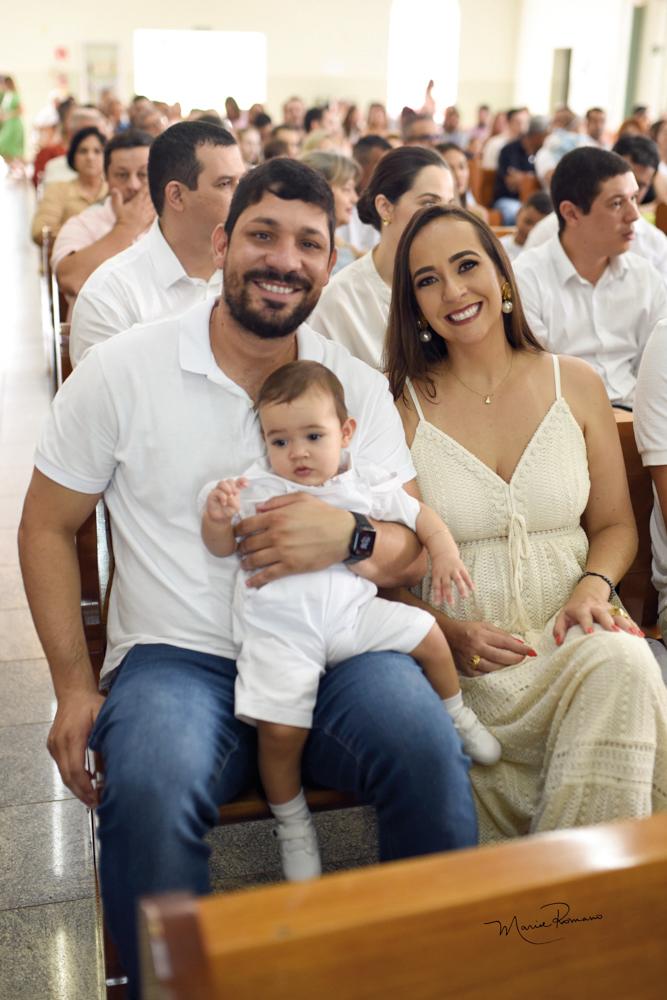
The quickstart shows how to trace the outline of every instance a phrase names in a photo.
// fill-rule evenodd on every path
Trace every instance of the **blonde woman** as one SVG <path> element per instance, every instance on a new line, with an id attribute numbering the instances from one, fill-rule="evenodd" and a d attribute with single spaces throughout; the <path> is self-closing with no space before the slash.
<path id="1" fill-rule="evenodd" d="M 361 172 L 357 163 L 350 158 L 331 151 L 316 151 L 301 155 L 301 161 L 324 176 L 333 192 L 336 229 L 335 244 L 337 251 L 337 260 L 332 273 L 337 273 L 362 255 L 362 252 L 344 239 L 341 227 L 348 227 L 355 206 L 359 200 L 356 188 Z"/>

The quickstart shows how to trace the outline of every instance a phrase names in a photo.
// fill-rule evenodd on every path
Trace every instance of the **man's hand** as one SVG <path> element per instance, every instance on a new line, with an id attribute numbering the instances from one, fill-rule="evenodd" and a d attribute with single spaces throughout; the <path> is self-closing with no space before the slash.
<path id="1" fill-rule="evenodd" d="M 85 769 L 85 754 L 91 730 L 104 700 L 103 696 L 96 692 L 87 692 L 71 695 L 60 699 L 56 715 L 47 739 L 47 747 L 57 765 L 64 783 L 88 808 L 94 808 L 98 803 L 98 791 L 93 787 L 91 774 Z"/>
<path id="2" fill-rule="evenodd" d="M 209 493 L 206 503 L 206 512 L 212 521 L 219 523 L 230 521 L 240 510 L 240 491 L 248 485 L 248 480 L 242 476 L 236 479 L 229 479 L 218 482 L 215 488 Z"/>
<path id="3" fill-rule="evenodd" d="M 329 505 L 311 495 L 298 492 L 274 498 L 258 506 L 256 515 L 243 519 L 236 527 L 236 534 L 243 537 L 238 550 L 242 557 L 242 565 L 245 570 L 259 570 L 246 582 L 249 587 L 260 587 L 273 580 L 289 575 L 319 570 L 341 561 L 349 554 L 349 545 L 355 525 L 353 514 Z"/>
<path id="4" fill-rule="evenodd" d="M 144 233 L 154 221 L 156 214 L 148 189 L 143 188 L 132 198 L 128 202 L 123 202 L 122 193 L 117 189 L 111 188 L 111 205 L 116 218 L 116 224 L 125 228 L 131 232 L 135 238 Z"/>

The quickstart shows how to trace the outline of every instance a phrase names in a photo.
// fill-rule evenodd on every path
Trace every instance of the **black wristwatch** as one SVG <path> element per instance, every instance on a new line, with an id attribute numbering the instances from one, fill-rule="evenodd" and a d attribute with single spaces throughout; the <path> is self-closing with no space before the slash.
<path id="1" fill-rule="evenodd" d="M 349 547 L 349 554 L 344 560 L 344 564 L 353 564 L 368 558 L 372 555 L 376 537 L 376 530 L 366 516 L 360 513 L 352 511 L 352 514 L 355 519 L 355 527 L 351 539 Z"/>

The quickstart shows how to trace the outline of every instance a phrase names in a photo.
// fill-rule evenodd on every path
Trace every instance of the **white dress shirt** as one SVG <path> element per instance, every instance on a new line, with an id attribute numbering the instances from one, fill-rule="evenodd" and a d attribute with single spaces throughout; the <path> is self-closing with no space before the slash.
<path id="1" fill-rule="evenodd" d="M 551 353 L 577 356 L 591 364 L 602 378 L 611 402 L 632 406 L 637 372 L 642 353 L 649 336 L 657 322 L 667 317 L 667 291 L 661 277 L 647 260 L 629 252 L 613 257 L 595 286 L 580 276 L 564 250 L 557 235 L 540 247 L 523 252 L 513 266 L 528 324 L 536 336 Z"/>
<path id="2" fill-rule="evenodd" d="M 636 400 L 633 417 L 634 431 L 643 466 L 667 466 L 667 322 L 662 321 L 654 329 L 645 348 L 637 379 Z M 667 609 L 667 529 L 657 492 L 654 485 L 654 504 L 650 525 L 653 556 L 652 575 L 654 585 L 659 595 L 659 615 Z"/>
<path id="3" fill-rule="evenodd" d="M 316 330 L 335 342 L 342 344 L 354 355 L 374 367 L 380 369 L 391 299 L 391 290 L 376 271 L 371 251 L 334 276 L 324 290 L 315 310 L 309 319 L 309 324 Z"/>
<path id="4" fill-rule="evenodd" d="M 632 244 L 632 252 L 648 260 L 660 274 L 667 286 L 667 236 L 654 225 L 648 221 L 641 215 L 634 224 L 635 239 Z M 556 213 L 552 212 L 539 221 L 530 231 L 525 246 L 526 251 L 541 245 L 558 233 L 558 221 Z"/>
<path id="5" fill-rule="evenodd" d="M 217 269 L 208 280 L 190 277 L 162 234 L 157 218 L 146 234 L 130 247 L 105 261 L 88 278 L 78 295 L 73 309 L 70 339 L 70 358 L 75 366 L 89 347 L 137 324 L 179 315 L 201 300 L 220 295 L 223 273 Z"/>
<path id="6" fill-rule="evenodd" d="M 92 348 L 55 397 L 37 449 L 35 465 L 48 478 L 72 490 L 92 494 L 103 492 L 111 514 L 116 570 L 108 617 L 108 643 L 103 675 L 112 670 L 135 643 L 164 643 L 232 658 L 237 650 L 232 635 L 232 598 L 237 568 L 236 560 L 213 557 L 202 542 L 197 496 L 204 482 L 235 476 L 266 453 L 252 398 L 217 366 L 212 353 L 208 331 L 213 300 L 206 300 L 180 316 L 126 331 Z M 350 356 L 349 352 L 302 325 L 297 332 L 298 358 L 318 361 L 336 373 L 344 388 L 347 405 L 359 425 L 348 450 L 356 463 L 378 463 L 404 483 L 416 476 L 399 417 L 384 376 Z"/>

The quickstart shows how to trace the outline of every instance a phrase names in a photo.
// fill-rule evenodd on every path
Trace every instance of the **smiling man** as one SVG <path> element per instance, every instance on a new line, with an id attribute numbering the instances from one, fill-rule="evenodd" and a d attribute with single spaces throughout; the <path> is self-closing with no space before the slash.
<path id="1" fill-rule="evenodd" d="M 631 252 L 635 236 L 638 185 L 629 163 L 618 154 L 586 146 L 566 154 L 555 168 L 550 189 L 560 232 L 538 248 L 524 251 L 514 266 L 526 317 L 533 332 L 551 352 L 577 356 L 589 362 L 602 377 L 612 404 L 632 409 L 637 369 L 647 340 L 658 320 L 667 318 L 667 292 L 661 276 L 647 260 Z"/>
<path id="2" fill-rule="evenodd" d="M 223 128 L 204 122 L 182 122 L 171 126 L 154 141 L 148 160 L 148 188 L 157 217 L 145 237 L 107 260 L 92 273 L 79 293 L 73 310 L 70 340 L 70 357 L 75 366 L 89 347 L 134 325 L 181 313 L 202 299 L 219 294 L 221 274 L 213 260 L 211 236 L 216 225 L 225 222 L 234 191 L 246 169 L 234 137 Z"/>
<path id="3" fill-rule="evenodd" d="M 109 925 L 137 996 L 136 901 L 142 895 L 173 890 L 209 890 L 207 833 L 215 823 L 218 809 L 250 784 L 256 771 L 254 730 L 234 717 L 235 645 L 232 632 L 232 600 L 237 558 L 210 556 L 201 539 L 196 497 L 206 482 L 232 476 L 262 456 L 264 447 L 253 401 L 266 377 L 288 360 L 303 358 L 321 362 L 336 373 L 360 428 L 351 445 L 353 459 L 381 464 L 412 491 L 415 472 L 385 378 L 303 323 L 327 281 L 335 259 L 333 198 L 324 178 L 300 162 L 278 158 L 259 166 L 240 181 L 225 224 L 213 231 L 214 263 L 224 270 L 224 292 L 217 304 L 205 300 L 183 315 L 124 332 L 92 348 L 56 397 L 39 445 L 20 530 L 22 568 L 31 608 L 52 672 L 59 707 L 48 744 L 67 786 L 90 807 L 97 801 L 83 762 L 87 742 L 103 753 L 107 775 L 99 809 L 103 899 Z M 466 846 L 476 842 L 476 821 L 464 757 L 442 704 L 411 657 L 389 652 L 356 656 L 327 671 L 320 685 L 313 727 L 303 758 L 306 781 L 349 791 L 376 807 L 382 861 Z M 426 569 L 414 534 L 396 523 L 369 524 L 376 543 L 360 548 L 356 517 L 301 492 L 267 501 L 262 510 L 237 524 L 244 567 L 252 571 L 251 585 L 348 561 L 350 570 L 384 587 L 415 582 Z M 103 495 L 113 522 L 116 573 L 111 593 L 102 686 L 111 689 L 103 701 L 95 683 L 82 632 L 74 534 Z"/>

